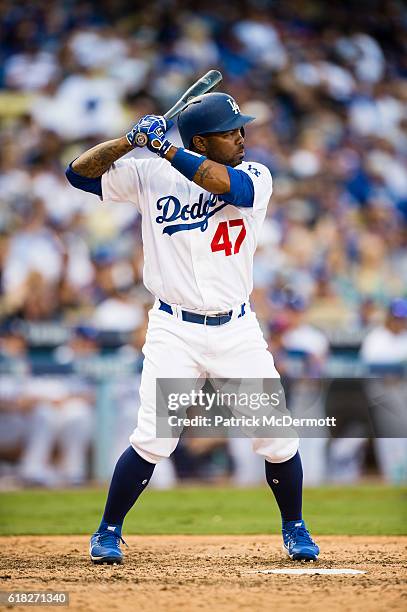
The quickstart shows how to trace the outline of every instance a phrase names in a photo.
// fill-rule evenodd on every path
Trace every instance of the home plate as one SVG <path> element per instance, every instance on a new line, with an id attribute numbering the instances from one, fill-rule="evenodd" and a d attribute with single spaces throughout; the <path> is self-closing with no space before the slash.
<path id="1" fill-rule="evenodd" d="M 358 574 L 364 574 L 367 572 L 348 568 L 333 568 L 335 569 L 314 568 L 310 569 L 306 568 L 284 568 L 280 569 L 253 570 L 246 573 L 255 574 L 282 574 L 301 575 L 305 574 L 312 575 L 340 575 L 349 574 L 353 575 Z"/>

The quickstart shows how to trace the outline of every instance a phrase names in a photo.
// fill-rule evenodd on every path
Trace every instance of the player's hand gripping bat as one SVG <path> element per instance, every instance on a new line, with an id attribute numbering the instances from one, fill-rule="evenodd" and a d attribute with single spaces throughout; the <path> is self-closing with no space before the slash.
<path id="1" fill-rule="evenodd" d="M 164 114 L 164 119 L 169 120 L 178 115 L 187 105 L 189 101 L 193 98 L 211 91 L 223 78 L 221 73 L 217 70 L 210 70 L 193 84 L 171 108 Z M 146 134 L 140 133 L 135 136 L 135 145 L 139 147 L 144 147 L 147 143 L 148 138 Z"/>

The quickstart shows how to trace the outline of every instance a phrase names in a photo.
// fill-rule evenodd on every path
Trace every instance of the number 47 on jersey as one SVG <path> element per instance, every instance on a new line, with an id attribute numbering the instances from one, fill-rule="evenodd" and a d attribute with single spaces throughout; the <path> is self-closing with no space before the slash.
<path id="1" fill-rule="evenodd" d="M 237 219 L 233 220 L 225 221 L 220 222 L 216 230 L 211 243 L 211 252 L 224 251 L 226 256 L 239 253 L 240 248 L 246 235 L 246 230 L 243 219 Z M 234 229 L 232 228 L 240 228 L 240 230 Z"/>

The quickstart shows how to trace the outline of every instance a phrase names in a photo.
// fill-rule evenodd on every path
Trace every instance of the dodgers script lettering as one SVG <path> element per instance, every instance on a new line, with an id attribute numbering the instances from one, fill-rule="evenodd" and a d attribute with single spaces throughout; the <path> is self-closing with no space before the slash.
<path id="1" fill-rule="evenodd" d="M 204 194 L 200 194 L 198 201 L 190 205 L 189 204 L 181 205 L 179 199 L 174 196 L 170 195 L 159 198 L 156 204 L 157 209 L 163 213 L 155 218 L 158 224 L 168 223 L 179 220 L 186 221 L 201 219 L 194 223 L 179 223 L 166 226 L 163 230 L 164 234 L 172 235 L 177 232 L 200 228 L 203 233 L 208 227 L 208 220 L 214 215 L 225 207 L 228 203 L 223 203 L 218 206 L 216 206 L 220 199 L 218 195 L 210 194 L 209 198 L 204 201 Z"/>

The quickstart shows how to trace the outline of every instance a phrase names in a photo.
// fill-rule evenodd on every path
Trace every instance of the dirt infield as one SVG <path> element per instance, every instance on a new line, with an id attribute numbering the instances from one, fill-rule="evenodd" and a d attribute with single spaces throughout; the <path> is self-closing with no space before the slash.
<path id="1" fill-rule="evenodd" d="M 70 592 L 70 609 L 94 612 L 107 609 L 112 612 L 136 609 L 145 612 L 178 611 L 199 612 L 263 611 L 276 607 L 281 610 L 302 610 L 306 608 L 344 612 L 363 608 L 364 611 L 407 610 L 407 537 L 318 537 L 322 552 L 318 564 L 294 563 L 282 555 L 278 536 L 129 536 L 124 566 L 92 566 L 87 557 L 88 538 L 80 536 L 46 537 L 1 537 L 0 588 L 4 590 L 65 590 Z M 362 575 L 290 575 L 254 574 L 249 572 L 258 569 L 288 568 L 351 568 L 367 571 Z"/>

